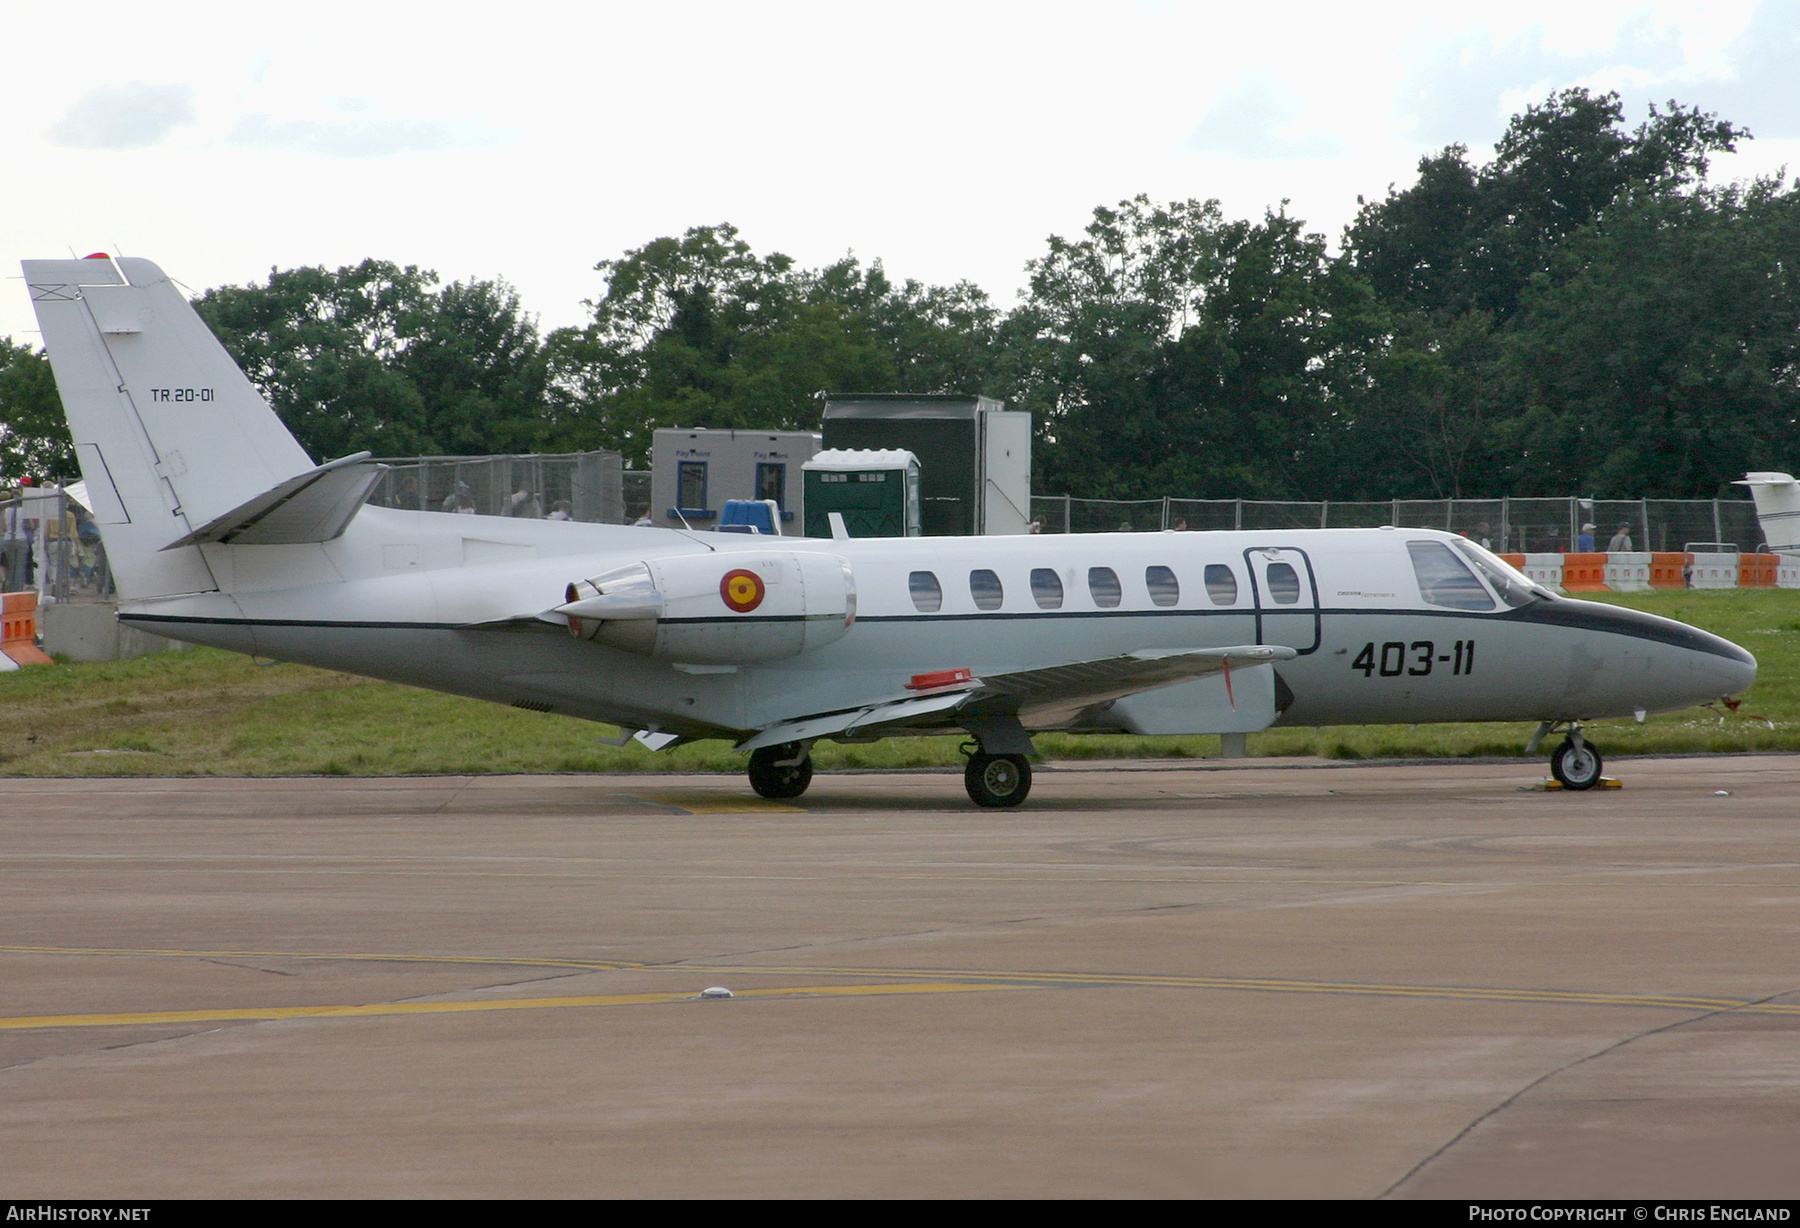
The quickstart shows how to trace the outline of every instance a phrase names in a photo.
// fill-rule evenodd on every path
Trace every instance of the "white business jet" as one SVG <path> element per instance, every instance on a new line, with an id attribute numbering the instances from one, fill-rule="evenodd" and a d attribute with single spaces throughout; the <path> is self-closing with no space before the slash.
<path id="1" fill-rule="evenodd" d="M 363 453 L 315 465 L 161 270 L 145 259 L 30 260 L 23 266 L 120 596 L 120 619 L 163 636 L 619 725 L 649 747 L 723 737 L 749 753 L 749 781 L 763 796 L 794 797 L 809 785 L 813 744 L 959 732 L 968 735 L 966 786 L 978 805 L 1015 806 L 1029 793 L 1035 731 L 1221 734 L 1229 746 L 1268 726 L 1536 720 L 1529 749 L 1564 729 L 1551 770 L 1570 789 L 1597 783 L 1602 757 L 1580 732 L 1583 720 L 1676 709 L 1748 688 L 1756 662 L 1735 644 L 1674 621 L 1552 595 L 1471 542 L 1441 531 L 1396 529 L 819 540 L 405 511 L 366 505 L 381 472 Z"/>

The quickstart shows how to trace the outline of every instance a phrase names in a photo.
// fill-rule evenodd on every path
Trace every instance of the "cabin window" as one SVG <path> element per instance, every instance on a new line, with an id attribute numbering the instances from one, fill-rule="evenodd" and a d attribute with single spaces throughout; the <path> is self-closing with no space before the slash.
<path id="1" fill-rule="evenodd" d="M 1208 564 L 1204 570 L 1204 581 L 1208 595 L 1213 604 L 1221 606 L 1235 605 L 1238 598 L 1238 584 L 1233 571 L 1229 566 L 1222 564 Z"/>
<path id="2" fill-rule="evenodd" d="M 1062 583 L 1055 570 L 1044 568 L 1032 569 L 1030 577 L 1032 595 L 1038 606 L 1043 609 L 1058 609 L 1063 605 L 1064 592 Z"/>
<path id="3" fill-rule="evenodd" d="M 1176 606 L 1180 598 L 1180 586 L 1174 572 L 1167 566 L 1156 565 L 1147 568 L 1145 575 L 1146 584 L 1153 604 L 1160 607 Z"/>
<path id="4" fill-rule="evenodd" d="M 1265 576 L 1271 600 L 1279 604 L 1295 604 L 1299 602 L 1301 594 L 1301 584 L 1295 568 L 1290 564 L 1278 561 L 1269 563 Z"/>
<path id="5" fill-rule="evenodd" d="M 1487 611 L 1495 609 L 1495 602 L 1471 570 L 1457 554 L 1441 542 L 1421 541 L 1407 543 L 1422 598 L 1428 603 L 1460 610 Z"/>
<path id="6" fill-rule="evenodd" d="M 1100 608 L 1117 608 L 1122 602 L 1122 588 L 1115 572 L 1109 567 L 1093 567 L 1088 570 L 1088 584 L 1091 596 L 1096 606 Z"/>
<path id="7" fill-rule="evenodd" d="M 978 609 L 986 611 L 999 609 L 1003 601 L 1003 587 L 997 574 L 993 570 L 980 569 L 970 572 L 969 582 L 971 594 Z"/>
<path id="8" fill-rule="evenodd" d="M 920 613 L 937 613 L 942 607 L 942 590 L 936 575 L 929 571 L 912 571 L 909 578 L 909 588 L 913 604 Z"/>

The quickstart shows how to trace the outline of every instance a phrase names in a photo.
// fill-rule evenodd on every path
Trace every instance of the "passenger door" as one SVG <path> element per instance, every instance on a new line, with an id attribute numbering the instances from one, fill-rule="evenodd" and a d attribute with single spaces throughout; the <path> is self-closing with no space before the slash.
<path id="1" fill-rule="evenodd" d="M 1302 549 L 1264 546 L 1243 551 L 1250 574 L 1257 613 L 1257 643 L 1294 647 L 1302 656 L 1315 651 L 1320 643 L 1320 620 L 1317 590 L 1309 558 Z"/>

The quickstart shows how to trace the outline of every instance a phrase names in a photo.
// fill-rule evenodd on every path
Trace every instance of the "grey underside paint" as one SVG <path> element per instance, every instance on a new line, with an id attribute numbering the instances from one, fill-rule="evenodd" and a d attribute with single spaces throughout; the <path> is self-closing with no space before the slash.
<path id="1" fill-rule="evenodd" d="M 1247 643 L 1255 630 L 1248 614 L 1190 616 L 945 620 L 955 634 L 941 636 L 943 659 L 921 655 L 918 620 L 860 621 L 842 642 L 791 661 L 725 673 L 690 674 L 630 653 L 572 639 L 556 628 L 476 631 L 404 626 L 344 627 L 211 624 L 180 626 L 179 638 L 501 702 L 545 701 L 560 713 L 594 720 L 659 727 L 693 736 L 729 736 L 814 713 L 845 710 L 906 695 L 905 682 L 917 671 L 963 667 L 995 673 L 1052 659 L 1089 660 L 1131 651 Z M 1591 718 L 1684 707 L 1709 685 L 1704 670 L 1733 662 L 1642 637 L 1491 615 L 1395 613 L 1325 613 L 1319 649 L 1278 667 L 1294 701 L 1273 723 L 1287 725 Z M 1058 724 L 1086 731 L 1217 732 L 1265 726 L 1260 710 L 1274 683 L 1246 670 L 1242 712 L 1220 705 L 1225 691 L 1218 676 L 1185 682 L 1086 710 Z M 1406 670 L 1388 678 L 1353 666 L 1363 645 L 1406 644 Z M 1466 674 L 1439 660 L 1460 640 L 1474 660 Z M 944 713 L 916 731 L 937 731 L 956 718 Z M 1416 671 L 1425 643 L 1433 645 L 1428 673 Z M 176 635 L 176 626 L 151 624 L 148 629 Z M 1719 694 L 1733 689 L 1722 673 Z"/>

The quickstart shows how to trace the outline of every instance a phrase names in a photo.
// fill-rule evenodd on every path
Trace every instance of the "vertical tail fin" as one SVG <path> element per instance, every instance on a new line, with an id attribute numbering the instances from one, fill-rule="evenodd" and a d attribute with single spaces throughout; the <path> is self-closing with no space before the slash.
<path id="1" fill-rule="evenodd" d="M 311 460 L 166 275 L 149 260 L 95 258 L 23 262 L 25 275 L 118 589 L 128 599 L 217 589 L 198 544 L 173 544 L 204 539 L 199 530 L 314 468 Z"/>
<path id="2" fill-rule="evenodd" d="M 1772 552 L 1800 552 L 1800 485 L 1790 474 L 1773 472 L 1750 472 L 1737 484 L 1749 487 L 1759 518 L 1763 540 Z"/>

